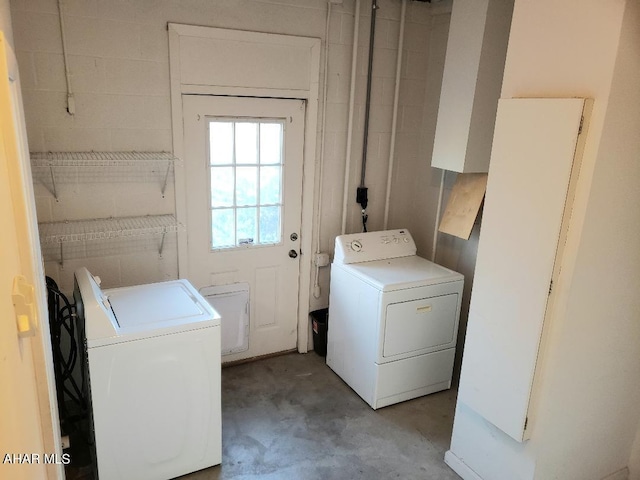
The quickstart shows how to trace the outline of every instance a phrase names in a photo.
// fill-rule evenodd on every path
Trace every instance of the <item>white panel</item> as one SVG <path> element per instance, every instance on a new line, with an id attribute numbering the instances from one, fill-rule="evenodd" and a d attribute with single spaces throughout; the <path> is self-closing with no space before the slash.
<path id="1" fill-rule="evenodd" d="M 249 283 L 240 283 L 231 285 L 203 287 L 200 292 L 210 304 L 221 316 L 221 351 L 222 355 L 240 352 L 247 350 L 249 346 Z"/>
<path id="2" fill-rule="evenodd" d="M 404 229 L 342 235 L 335 238 L 335 245 L 334 262 L 348 264 L 365 262 L 384 259 L 388 259 L 415 255 L 417 250 L 415 243 L 408 230 Z"/>
<path id="3" fill-rule="evenodd" d="M 183 281 L 150 284 L 105 291 L 119 325 L 123 329 L 133 329 L 170 322 L 175 323 L 189 321 L 194 321 L 195 317 L 209 318 L 209 312 L 203 309 L 192 297 Z"/>
<path id="4" fill-rule="evenodd" d="M 387 317 L 385 324 L 383 356 L 388 357 L 409 352 L 418 352 L 422 350 L 451 344 L 454 340 L 457 329 L 457 314 L 458 294 L 441 296 L 388 305 L 386 312 Z"/>
<path id="5" fill-rule="evenodd" d="M 384 406 L 425 395 L 450 388 L 455 352 L 455 347 L 454 348 L 417 356 L 381 365 L 376 365 L 376 371 L 378 379 L 376 393 L 373 408 L 380 408 Z"/>
<path id="6" fill-rule="evenodd" d="M 219 353 L 220 331 L 218 326 L 200 330 L 89 349 L 89 368 L 98 469 L 101 480 L 132 478 L 143 479 L 170 478 L 221 463 L 220 358 Z"/>
<path id="7" fill-rule="evenodd" d="M 442 84 L 432 159 L 432 166 L 458 172 L 484 172 L 488 170 L 496 106 L 500 93 L 514 0 L 456 0 L 453 5 Z"/>
<path id="8" fill-rule="evenodd" d="M 464 166 L 477 78 L 489 0 L 475 1 L 463 1 L 454 2 L 451 20 L 438 114 L 432 160 L 432 166 L 460 172 L 464 171 Z"/>
<path id="9" fill-rule="evenodd" d="M 278 300 L 278 294 L 284 295 L 288 292 L 278 290 L 279 267 L 274 266 L 258 268 L 255 271 L 255 302 L 254 306 L 255 310 L 256 327 L 264 327 L 274 325 L 277 323 L 276 317 Z"/>
<path id="10" fill-rule="evenodd" d="M 219 286 L 232 284 L 237 282 L 238 270 L 230 270 L 232 271 L 218 272 L 212 272 L 209 277 L 211 285 L 214 286 L 221 285 Z"/>
<path id="11" fill-rule="evenodd" d="M 182 72 L 181 84 L 232 86 L 237 87 L 253 87 L 307 90 L 310 82 L 309 69 L 299 67 L 310 63 L 311 52 L 310 48 L 258 42 L 244 42 L 219 38 L 181 37 L 180 51 Z"/>
<path id="12" fill-rule="evenodd" d="M 379 344 L 380 294 L 377 289 L 358 280 L 339 266 L 333 266 L 331 274 L 331 288 L 330 292 L 327 355 L 327 365 L 343 379 L 349 386 L 371 406 L 374 401 L 376 351 Z"/>
<path id="13" fill-rule="evenodd" d="M 509 99 L 500 101 L 497 118 L 469 319 L 460 387 L 460 400 L 515 439 L 521 441 L 523 437 L 535 367 L 561 227 L 584 101 L 580 99 Z"/>

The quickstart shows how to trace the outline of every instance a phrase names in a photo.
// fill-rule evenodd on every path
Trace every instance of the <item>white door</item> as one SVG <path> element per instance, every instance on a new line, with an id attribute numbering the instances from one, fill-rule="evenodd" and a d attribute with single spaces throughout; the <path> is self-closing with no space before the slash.
<path id="1" fill-rule="evenodd" d="M 571 202 L 570 179 L 576 178 L 580 163 L 578 143 L 584 99 L 523 99 L 500 99 L 495 129 L 488 182 L 468 323 L 458 399 L 517 441 L 524 441 L 530 432 L 528 419 L 531 394 L 541 338 L 552 282 L 558 275 L 558 248 L 563 245 L 562 234 L 567 232 Z"/>
<path id="2" fill-rule="evenodd" d="M 2 224 L 0 231 L 0 406 L 0 478 L 25 479 L 62 478 L 62 465 L 45 464 L 44 455 L 58 454 L 57 460 L 62 462 L 58 428 L 53 419 L 53 412 L 56 408 L 53 386 L 53 369 L 45 366 L 42 338 L 49 339 L 49 334 L 44 293 L 44 279 L 37 236 L 35 209 L 26 145 L 26 136 L 15 59 L 0 30 L 0 217 Z M 18 455 L 35 454 L 30 463 L 20 464 Z M 26 336 L 21 336 L 19 330 L 25 331 Z M 51 377 L 45 380 L 46 370 Z"/>
<path id="3" fill-rule="evenodd" d="M 247 351 L 225 356 L 224 362 L 295 349 L 297 341 L 297 318 L 298 304 L 305 102 L 299 100 L 183 95 L 185 189 L 187 217 L 187 266 L 181 265 L 181 271 L 198 288 L 242 282 L 248 283 L 250 292 L 249 323 L 249 347 Z"/>

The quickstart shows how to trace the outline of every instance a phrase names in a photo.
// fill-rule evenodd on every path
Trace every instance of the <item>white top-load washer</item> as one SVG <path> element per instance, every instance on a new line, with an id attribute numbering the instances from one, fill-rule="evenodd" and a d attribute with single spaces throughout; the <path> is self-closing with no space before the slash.
<path id="1" fill-rule="evenodd" d="M 187 280 L 180 280 L 130 287 L 101 290 L 97 279 L 84 267 L 75 272 L 75 297 L 79 317 L 84 320 L 89 388 L 98 476 L 101 480 L 124 479 L 166 480 L 217 464 L 221 461 L 221 427 L 220 316 Z"/>
<path id="2" fill-rule="evenodd" d="M 450 388 L 454 359 L 463 287 L 463 275 L 417 256 L 415 243 L 407 229 L 344 235 L 336 237 L 334 259 L 331 272 L 327 355 L 327 364 L 333 370 L 374 409 Z"/>

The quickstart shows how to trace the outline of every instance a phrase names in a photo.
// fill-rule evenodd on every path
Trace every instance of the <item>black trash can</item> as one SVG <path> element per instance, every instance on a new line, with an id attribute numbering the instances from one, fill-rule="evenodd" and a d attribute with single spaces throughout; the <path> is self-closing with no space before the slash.
<path id="1" fill-rule="evenodd" d="M 323 309 L 317 310 L 310 313 L 311 322 L 312 322 L 313 339 L 314 351 L 319 355 L 325 357 L 327 353 L 327 339 L 328 317 L 328 307 Z"/>

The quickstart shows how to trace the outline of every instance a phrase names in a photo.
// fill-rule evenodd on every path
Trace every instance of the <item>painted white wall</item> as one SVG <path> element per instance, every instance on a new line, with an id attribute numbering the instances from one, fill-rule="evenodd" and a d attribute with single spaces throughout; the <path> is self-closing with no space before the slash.
<path id="1" fill-rule="evenodd" d="M 627 0 L 609 95 L 579 247 L 564 316 L 553 328 L 551 346 L 555 353 L 551 355 L 544 375 L 546 387 L 541 402 L 550 403 L 540 418 L 541 434 L 567 446 L 564 453 L 546 443 L 540 452 L 537 478 L 548 478 L 551 473 L 567 478 L 599 474 L 603 476 L 627 466 L 640 417 L 640 302 L 637 293 L 640 289 L 640 252 L 637 247 L 640 236 L 640 190 L 637 186 L 640 182 L 640 139 L 637 134 L 640 128 L 640 93 L 637 88 L 637 80 L 640 76 L 640 2 Z M 567 463 L 566 457 L 574 458 L 574 462 Z"/>
<path id="2" fill-rule="evenodd" d="M 640 150 L 637 132 L 640 127 L 639 94 L 634 86 L 640 73 L 639 56 L 639 2 L 570 1 L 559 4 L 550 0 L 535 2 L 517 0 L 506 63 L 502 97 L 533 96 L 583 96 L 595 99 L 564 262 L 565 269 L 561 275 L 556 313 L 547 326 L 542 361 L 539 370 L 538 398 L 533 406 L 536 412 L 531 440 L 522 444 L 512 440 L 462 404 L 457 407 L 451 451 L 483 479 L 601 479 L 627 467 L 640 416 L 640 301 L 636 295 L 640 285 L 640 254 L 637 248 L 640 226 L 638 218 L 640 167 L 637 161 Z"/>
<path id="3" fill-rule="evenodd" d="M 433 232 L 439 188 L 441 170 L 431 167 L 431 159 L 447 43 L 450 17 L 450 11 L 444 11 L 432 16 L 429 29 L 422 32 L 420 42 L 424 47 L 424 53 L 418 51 L 415 55 L 405 51 L 405 69 L 414 56 L 421 55 L 426 63 L 426 75 L 415 79 L 401 90 L 399 100 L 401 105 L 413 106 L 414 118 L 399 122 L 396 143 L 396 158 L 394 166 L 389 217 L 389 228 L 408 228 L 418 246 L 418 254 L 429 258 L 432 248 Z"/>
<path id="4" fill-rule="evenodd" d="M 11 9 L 16 35 L 15 42 L 22 75 L 30 147 L 32 151 L 89 150 L 171 150 L 167 22 L 171 22 L 323 38 L 327 5 L 325 0 L 286 1 L 256 0 L 194 0 L 187 5 L 177 0 L 148 3 L 129 0 L 65 2 L 68 51 L 77 112 L 72 118 L 65 111 L 65 83 L 56 0 L 12 0 Z M 342 5 L 334 5 L 331 19 L 324 180 L 321 250 L 333 252 L 334 237 L 340 233 L 353 22 L 354 0 L 345 0 Z M 369 190 L 369 227 L 373 230 L 382 228 L 401 0 L 380 0 L 377 21 L 367 179 Z M 35 185 L 39 221 L 175 212 L 173 188 L 161 199 L 156 183 L 92 181 L 85 183 L 73 178 L 61 186 L 59 203 L 40 185 Z M 404 62 L 401 87 L 400 128 L 396 158 L 418 158 L 421 147 L 424 118 L 423 106 L 432 10 L 443 9 L 420 2 L 408 2 Z M 177 276 L 175 239 L 169 239 L 162 260 L 152 249 L 129 254 L 107 251 L 108 255 L 69 261 L 62 270 L 55 262 L 47 262 L 46 269 L 67 291 L 71 289 L 73 270 L 82 264 L 101 276 L 106 287 L 163 280 Z M 360 212 L 355 200 L 355 189 L 359 182 L 370 13 L 364 1 L 359 33 L 359 56 L 353 153 L 347 232 L 360 231 Z M 321 270 L 322 297 L 311 301 L 310 310 L 328 305 L 329 268 Z"/>

